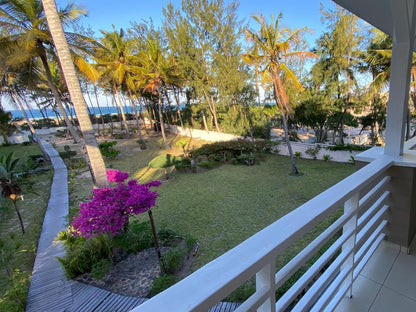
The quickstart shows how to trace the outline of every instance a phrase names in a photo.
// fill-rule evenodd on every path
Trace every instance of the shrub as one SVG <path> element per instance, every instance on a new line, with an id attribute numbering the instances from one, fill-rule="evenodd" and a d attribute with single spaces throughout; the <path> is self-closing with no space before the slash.
<path id="1" fill-rule="evenodd" d="M 232 162 L 234 165 L 239 164 L 254 165 L 255 161 L 255 157 L 251 155 L 246 154 L 242 154 L 233 159 L 233 162 Z"/>
<path id="2" fill-rule="evenodd" d="M 205 169 L 212 169 L 213 167 L 213 163 L 209 161 L 202 161 L 198 163 L 198 166 Z"/>
<path id="3" fill-rule="evenodd" d="M 190 158 L 184 158 L 179 161 L 175 163 L 175 168 L 178 170 L 189 168 L 191 168 L 192 165 L 191 160 Z"/>
<path id="4" fill-rule="evenodd" d="M 159 293 L 170 287 L 176 283 L 177 279 L 175 275 L 171 275 L 165 274 L 158 278 L 153 281 L 152 287 L 149 293 L 149 296 L 154 296 Z"/>
<path id="5" fill-rule="evenodd" d="M 318 152 L 319 154 L 320 147 L 318 146 L 314 147 L 312 147 L 307 149 L 305 152 L 307 154 L 313 158 L 314 159 L 318 158 L 317 157 Z"/>
<path id="6" fill-rule="evenodd" d="M 68 279 L 71 279 L 79 275 L 87 272 L 91 272 L 93 266 L 103 259 L 110 259 L 111 257 L 112 244 L 107 235 L 101 235 L 93 238 L 87 239 L 80 237 L 75 237 L 72 235 L 68 235 L 64 241 L 64 245 L 66 252 L 65 256 L 58 259 L 61 264 Z M 63 239 L 66 237 L 62 234 L 59 239 Z"/>
<path id="7" fill-rule="evenodd" d="M 331 159 L 333 158 L 328 154 L 324 154 L 326 155 L 323 155 L 323 160 L 327 162 Z"/>
<path id="8" fill-rule="evenodd" d="M 108 142 L 106 139 L 104 142 L 99 143 L 99 148 L 102 155 L 109 158 L 114 158 L 121 153 L 120 152 L 120 151 L 115 149 L 113 146 L 117 145 L 117 141 L 112 141 Z"/>
<path id="9" fill-rule="evenodd" d="M 114 242 L 114 247 L 125 249 L 127 253 L 134 253 L 153 246 L 154 245 L 151 227 L 149 222 L 139 222 L 135 220 L 129 224 L 127 231 L 123 233 L 117 235 L 113 238 Z"/>
<path id="10" fill-rule="evenodd" d="M 157 235 L 161 244 L 165 244 L 169 242 L 176 236 L 176 232 L 170 229 L 167 229 L 165 228 L 158 231 Z"/>
<path id="11" fill-rule="evenodd" d="M 271 135 L 271 128 L 272 128 L 270 123 L 266 123 L 262 125 L 255 125 L 251 128 L 251 132 L 255 138 L 270 139 Z M 246 135 L 248 134 L 246 131 Z"/>
<path id="12" fill-rule="evenodd" d="M 70 169 L 73 170 L 81 169 L 85 167 L 87 167 L 87 163 L 85 159 L 83 158 L 72 158 L 74 159 L 70 159 L 69 166 Z"/>
<path id="13" fill-rule="evenodd" d="M 70 147 L 71 146 L 66 145 L 64 146 L 64 150 L 63 152 L 59 152 L 60 157 L 63 159 L 70 159 L 70 158 L 75 156 L 77 153 L 76 151 L 72 151 Z"/>
<path id="14" fill-rule="evenodd" d="M 186 151 L 186 147 L 189 143 L 189 140 L 187 140 L 183 138 L 182 138 L 176 142 L 176 145 L 181 147 L 184 155 L 186 156 L 187 155 Z"/>
<path id="15" fill-rule="evenodd" d="M 200 156 L 208 156 L 220 154 L 223 152 L 230 152 L 234 155 L 241 155 L 242 153 L 261 152 L 270 152 L 272 147 L 277 144 L 275 142 L 263 140 L 258 141 L 244 140 L 240 139 L 238 140 L 229 141 L 223 142 L 217 142 L 209 144 L 206 144 L 190 152 L 190 156 L 194 158 Z"/>
<path id="16" fill-rule="evenodd" d="M 111 261 L 108 259 L 102 259 L 96 263 L 92 265 L 91 276 L 96 279 L 100 279 L 102 278 L 109 272 L 112 265 Z"/>
<path id="17" fill-rule="evenodd" d="M 162 256 L 163 268 L 164 266 L 165 273 L 172 274 L 173 274 L 182 267 L 183 262 L 185 254 L 185 250 L 179 247 L 174 247 L 165 252 Z"/>
<path id="18" fill-rule="evenodd" d="M 294 155 L 296 158 L 300 158 L 301 156 L 301 152 L 295 152 Z"/>
<path id="19" fill-rule="evenodd" d="M 349 144 L 338 144 L 334 146 L 327 147 L 328 150 L 335 151 L 351 151 L 349 152 L 356 151 L 364 151 L 370 148 L 370 147 L 365 146 L 361 145 Z"/>

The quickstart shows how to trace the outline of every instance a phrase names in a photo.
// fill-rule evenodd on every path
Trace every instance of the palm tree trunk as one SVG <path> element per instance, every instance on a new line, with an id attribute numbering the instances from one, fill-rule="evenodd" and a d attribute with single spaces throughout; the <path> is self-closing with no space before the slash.
<path id="1" fill-rule="evenodd" d="M 80 138 L 78 134 L 78 133 L 69 119 L 63 106 L 61 100 L 59 93 L 56 87 L 53 82 L 52 76 L 43 46 L 43 45 L 39 48 L 43 49 L 42 53 L 40 53 L 40 58 L 45 69 L 47 80 L 48 85 L 51 90 L 57 105 L 61 114 L 65 121 L 65 123 L 75 143 L 76 143 L 80 142 Z M 48 1 L 52 1 L 50 0 L 45 0 Z"/>
<path id="2" fill-rule="evenodd" d="M 160 126 L 163 140 L 164 141 L 164 145 L 166 150 L 169 149 L 169 146 L 167 142 L 166 135 L 165 137 L 164 125 L 162 113 L 161 96 L 160 88 L 159 87 L 158 94 L 159 98 L 158 99 L 158 109 L 160 122 Z"/>
<path id="3" fill-rule="evenodd" d="M 273 86 L 273 92 L 276 103 L 279 107 L 281 112 L 283 127 L 285 138 L 289 153 L 291 161 L 292 169 L 292 174 L 297 175 L 298 173 L 293 152 L 289 138 L 287 122 L 287 117 L 285 111 L 285 107 L 288 108 L 289 106 L 288 99 L 284 89 L 284 87 L 277 72 L 272 72 Z"/>
<path id="4" fill-rule="evenodd" d="M 105 128 L 105 124 L 102 111 L 100 106 L 98 98 L 97 89 L 95 84 L 93 84 L 94 89 L 94 93 L 96 101 L 97 107 L 99 111 L 102 125 L 103 133 L 104 133 Z M 98 125 L 98 122 L 97 123 Z"/>
<path id="5" fill-rule="evenodd" d="M 19 220 L 21 227 L 23 235 L 24 233 L 25 235 L 25 230 L 22 218 L 19 210 L 17 206 L 17 200 L 14 200 L 12 199 L 13 204 Z"/>
<path id="6" fill-rule="evenodd" d="M 88 157 L 94 185 L 96 187 L 103 187 L 108 186 L 108 182 L 107 178 L 105 165 L 101 154 L 99 150 L 94 131 L 90 120 L 88 114 L 85 103 L 68 46 L 54 0 L 42 0 L 42 2 L 50 31 L 55 45 L 63 73 L 76 113 L 79 123 L 82 134 L 83 132 L 84 141 Z"/>
<path id="7" fill-rule="evenodd" d="M 179 97 L 174 87 L 173 91 L 175 99 L 177 106 L 177 112 L 180 122 L 182 128 L 184 128 L 184 127 L 181 115 L 180 108 Z"/>
<path id="8" fill-rule="evenodd" d="M 118 103 L 120 110 L 122 118 L 122 123 L 126 131 L 126 135 L 127 133 L 128 135 L 129 131 L 125 115 L 122 102 L 118 91 L 117 88 L 114 88 L 114 90 L 117 96 L 118 102 Z M 116 102 L 117 104 L 117 101 Z"/>
<path id="9" fill-rule="evenodd" d="M 287 120 L 286 116 L 284 112 L 282 112 L 282 119 L 284 131 L 285 139 L 288 149 L 291 161 L 292 169 L 292 173 L 295 175 L 299 174 L 298 173 L 297 166 L 296 168 L 295 160 L 288 133 Z"/>
<path id="10" fill-rule="evenodd" d="M 16 93 L 13 91 L 12 90 L 12 95 L 15 101 L 18 105 L 21 110 L 28 125 L 33 137 L 34 137 L 37 142 L 36 132 L 28 116 L 24 107 Z"/>
<path id="11" fill-rule="evenodd" d="M 100 136 L 100 125 L 96 117 L 96 111 L 93 104 L 90 93 L 88 90 L 88 88 L 86 88 L 86 93 L 88 97 L 91 107 L 90 109 L 88 105 L 87 104 L 87 108 L 91 117 L 92 121 L 91 121 L 94 125 L 94 121 L 97 124 L 97 128 L 98 136 Z M 92 113 L 91 111 L 92 108 Z"/>
<path id="12" fill-rule="evenodd" d="M 138 129 L 139 139 L 141 143 L 140 142 L 141 147 L 145 149 L 146 147 L 142 134 L 141 128 L 139 120 L 136 106 L 133 100 L 133 99 L 130 88 L 129 90 L 128 88 L 129 95 L 129 99 L 132 107 L 134 111 L 136 123 Z"/>

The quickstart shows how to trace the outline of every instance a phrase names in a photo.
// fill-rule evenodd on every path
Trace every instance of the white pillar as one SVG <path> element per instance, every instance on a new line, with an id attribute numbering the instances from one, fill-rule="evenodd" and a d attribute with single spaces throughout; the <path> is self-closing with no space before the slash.
<path id="1" fill-rule="evenodd" d="M 257 312 L 276 312 L 276 306 L 274 286 L 275 284 L 275 267 L 274 262 L 268 263 L 263 269 L 256 274 L 256 290 L 262 292 L 268 292 L 268 297 L 264 303 L 257 309 Z"/>
<path id="2" fill-rule="evenodd" d="M 354 231 L 353 235 L 342 245 L 342 253 L 347 253 L 352 250 L 351 254 L 347 258 L 341 267 L 341 271 L 349 269 L 351 270 L 342 284 L 343 285 L 348 285 L 349 287 L 347 294 L 348 298 L 352 298 L 353 273 L 355 265 L 354 260 L 355 252 L 357 224 L 358 218 L 357 216 L 359 204 L 359 193 L 357 192 L 349 199 L 344 203 L 344 216 L 354 212 L 355 213 L 351 219 L 343 226 L 343 233 L 350 231 Z"/>
<path id="3" fill-rule="evenodd" d="M 409 97 L 410 71 L 411 70 L 415 31 L 415 23 L 416 13 L 414 0 L 391 0 L 392 15 L 393 21 L 393 44 L 390 83 L 389 99 L 387 111 L 387 121 L 384 153 L 393 156 L 399 156 L 403 154 L 404 133 Z"/>

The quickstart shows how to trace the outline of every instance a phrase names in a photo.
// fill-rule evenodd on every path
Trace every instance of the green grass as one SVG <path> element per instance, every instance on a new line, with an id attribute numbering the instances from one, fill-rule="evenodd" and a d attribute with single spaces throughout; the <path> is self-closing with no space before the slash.
<path id="1" fill-rule="evenodd" d="M 193 270 L 214 259 L 243 241 L 252 235 L 283 216 L 350 174 L 354 171 L 354 167 L 348 164 L 328 163 L 322 161 L 304 160 L 297 160 L 298 168 L 307 175 L 300 177 L 289 176 L 290 164 L 288 157 L 281 156 L 267 155 L 261 165 L 249 166 L 238 166 L 226 165 L 201 173 L 195 174 L 175 173 L 175 179 L 167 183 L 163 183 L 159 188 L 160 197 L 153 211 L 156 224 L 160 227 L 168 227 L 178 232 L 193 236 L 200 242 L 201 246 L 199 254 L 193 266 Z M 311 238 L 316 235 L 311 233 Z M 321 228 L 326 226 L 325 222 Z"/>
<path id="2" fill-rule="evenodd" d="M 30 177 L 25 181 L 21 181 L 23 186 L 24 201 L 18 201 L 18 206 L 22 216 L 26 231 L 23 236 L 16 213 L 11 202 L 8 198 L 0 198 L 0 239 L 3 243 L 3 247 L 0 250 L 0 311 L 23 311 L 27 289 L 32 271 L 36 249 L 42 226 L 44 215 L 49 197 L 53 171 L 51 170 L 46 172 L 42 171 Z M 28 155 L 42 154 L 40 148 L 36 145 L 23 146 L 21 145 L 12 145 L 14 146 L 0 147 L 0 155 L 6 155 L 11 151 L 15 151 L 15 157 L 25 160 Z M 38 195 L 27 192 L 26 184 L 31 184 L 33 189 Z M 15 273 L 17 269 L 20 273 Z M 8 296 L 5 295 L 8 290 Z"/>
<path id="3" fill-rule="evenodd" d="M 169 228 L 182 235 L 194 237 L 200 244 L 200 250 L 192 266 L 193 271 L 214 259 L 315 196 L 354 172 L 354 166 L 348 164 L 302 159 L 296 160 L 298 170 L 305 175 L 296 177 L 290 175 L 291 169 L 289 157 L 266 154 L 260 154 L 255 157 L 260 163 L 253 166 L 243 166 L 224 165 L 199 173 L 180 173 L 172 170 L 169 175 L 174 178 L 164 183 L 158 188 L 160 195 L 153 212 L 157 228 Z M 169 135 L 171 149 L 167 151 L 160 148 L 159 137 L 147 137 L 146 142 L 148 149 L 141 151 L 135 140 L 118 140 L 117 148 L 121 150 L 120 155 L 113 159 L 105 159 L 107 167 L 129 172 L 131 177 L 143 183 L 164 177 L 163 169 L 151 169 L 146 166 L 154 157 L 166 153 L 181 155 L 182 151 L 175 143 L 181 138 Z M 324 221 L 285 251 L 276 261 L 276 267 L 282 267 L 330 224 L 334 221 L 339 212 Z M 86 190 L 91 190 L 91 184 L 88 179 L 82 182 L 76 178 L 75 194 L 81 199 L 87 195 Z M 247 289 L 240 290 L 243 297 L 253 289 L 249 282 Z M 147 221 L 147 214 L 136 217 L 140 221 Z M 204 143 L 200 141 L 192 141 L 191 145 L 196 147 Z M 240 298 L 237 294 L 236 301 Z"/>

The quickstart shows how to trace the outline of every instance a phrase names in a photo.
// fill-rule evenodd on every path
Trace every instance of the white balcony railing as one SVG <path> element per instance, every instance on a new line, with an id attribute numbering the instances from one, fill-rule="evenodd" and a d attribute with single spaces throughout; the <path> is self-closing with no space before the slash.
<path id="1" fill-rule="evenodd" d="M 207 311 L 254 275 L 256 280 L 256 292 L 238 307 L 236 311 L 283 311 L 290 306 L 295 311 L 332 311 L 343 297 L 351 292 L 352 283 L 385 235 L 384 231 L 388 221 L 388 199 L 390 194 L 388 188 L 390 177 L 386 176 L 386 170 L 392 166 L 392 161 L 385 158 L 374 161 L 251 237 L 165 291 L 132 310 L 136 312 L 149 311 Z M 344 205 L 344 212 L 339 218 L 287 264 L 276 273 L 275 267 L 276 257 L 320 222 Z M 313 256 L 317 253 L 326 242 L 339 232 L 343 232 L 331 245 L 280 299 L 276 303 L 275 296 L 276 290 Z"/>

